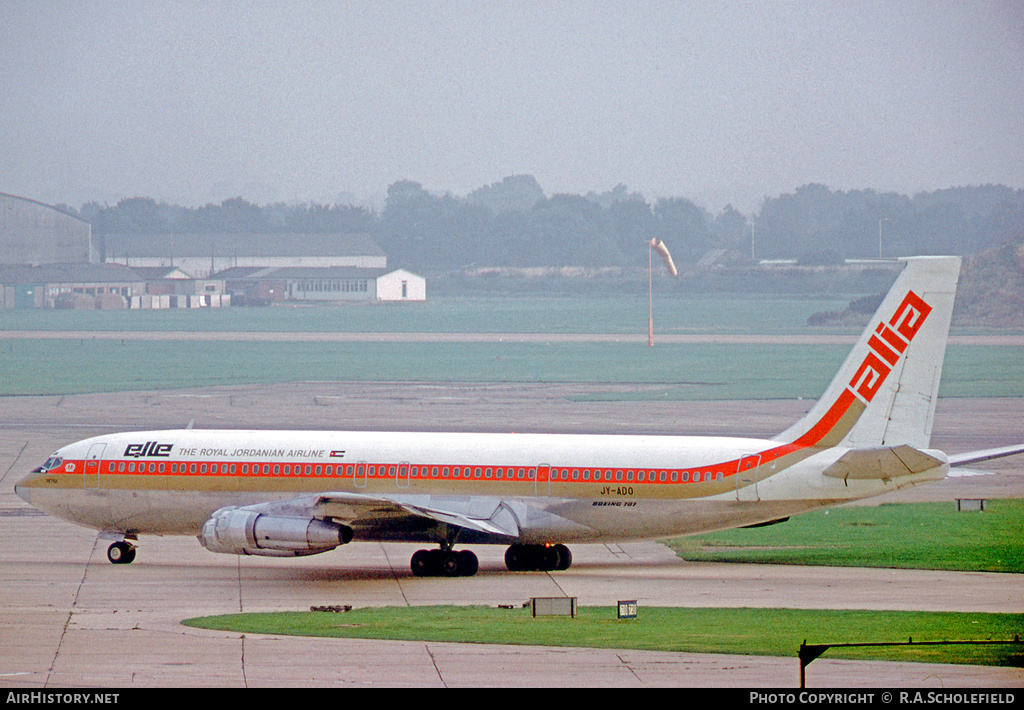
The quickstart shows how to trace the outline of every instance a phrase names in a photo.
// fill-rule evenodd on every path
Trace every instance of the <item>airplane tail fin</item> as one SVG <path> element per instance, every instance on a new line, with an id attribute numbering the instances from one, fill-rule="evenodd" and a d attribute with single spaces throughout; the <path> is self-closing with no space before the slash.
<path id="1" fill-rule="evenodd" d="M 914 257 L 905 259 L 906 265 L 824 394 L 805 417 L 775 438 L 782 441 L 809 446 L 845 446 L 853 449 L 907 444 L 920 449 L 929 447 L 937 396 L 960 267 L 960 257 Z"/>

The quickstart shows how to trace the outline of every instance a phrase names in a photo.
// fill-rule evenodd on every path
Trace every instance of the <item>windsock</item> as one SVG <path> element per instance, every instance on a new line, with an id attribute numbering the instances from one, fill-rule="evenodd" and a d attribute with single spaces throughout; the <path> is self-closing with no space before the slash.
<path id="1" fill-rule="evenodd" d="M 678 276 L 678 271 L 667 248 L 663 242 L 656 238 L 652 238 L 650 245 L 653 250 L 657 252 L 662 259 L 667 269 L 672 276 Z"/>

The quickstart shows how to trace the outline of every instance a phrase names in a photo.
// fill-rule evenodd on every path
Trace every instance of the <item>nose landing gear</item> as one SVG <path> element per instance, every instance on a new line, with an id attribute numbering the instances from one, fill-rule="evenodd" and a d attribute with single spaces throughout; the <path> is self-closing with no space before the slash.
<path id="1" fill-rule="evenodd" d="M 115 542 L 110 545 L 107 551 L 107 558 L 113 564 L 130 564 L 136 558 L 136 547 L 125 540 L 121 540 Z"/>

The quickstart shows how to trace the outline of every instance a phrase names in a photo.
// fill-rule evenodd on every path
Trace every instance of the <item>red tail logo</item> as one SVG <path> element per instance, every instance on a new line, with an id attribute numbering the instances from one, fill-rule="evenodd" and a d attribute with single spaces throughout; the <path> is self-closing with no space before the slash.
<path id="1" fill-rule="evenodd" d="M 919 330 L 933 308 L 911 290 L 901 303 L 887 323 L 881 322 L 868 340 L 869 352 L 848 385 L 848 389 L 865 402 L 870 402 Z"/>

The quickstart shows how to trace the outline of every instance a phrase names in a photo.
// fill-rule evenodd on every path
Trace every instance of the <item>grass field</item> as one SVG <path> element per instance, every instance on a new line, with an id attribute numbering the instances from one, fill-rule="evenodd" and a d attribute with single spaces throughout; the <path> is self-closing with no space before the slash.
<path id="1" fill-rule="evenodd" d="M 11 339 L 0 341 L 0 395 L 63 394 L 299 381 L 431 381 L 664 383 L 664 387 L 640 396 L 657 399 L 817 398 L 849 349 L 834 345 L 789 345 L 661 344 L 649 349 L 645 343 L 350 343 Z M 521 298 L 446 298 L 415 304 L 382 304 L 336 307 L 239 308 L 161 311 L 82 312 L 49 310 L 0 311 L 0 330 L 77 330 L 203 332 L 278 332 L 579 333 L 646 334 L 647 302 L 639 298 Z M 656 304 L 657 333 L 769 334 L 854 333 L 857 329 L 816 330 L 805 326 L 807 316 L 817 311 L 843 308 L 845 301 L 768 298 L 716 298 L 660 298 Z M 948 352 L 941 396 L 1024 396 L 1024 355 L 1011 346 L 952 346 Z"/>
<path id="2" fill-rule="evenodd" d="M 971 640 L 1010 640 L 1024 628 L 1024 614 L 996 614 L 758 609 L 697 609 L 641 607 L 637 619 L 619 620 L 613 607 L 580 607 L 577 617 L 532 617 L 528 609 L 499 609 L 476 606 L 358 608 L 346 613 L 312 612 L 238 614 L 185 620 L 185 625 L 246 633 L 446 642 L 629 649 L 699 653 L 719 653 L 796 657 L 800 643 L 837 643 Z M 827 654 L 829 658 L 865 659 L 1008 666 L 1024 666 L 1024 653 L 1020 645 L 999 646 L 927 646 L 861 649 L 834 649 Z"/>
<path id="3" fill-rule="evenodd" d="M 952 503 L 890 504 L 875 506 L 846 506 L 797 516 L 782 524 L 762 528 L 740 529 L 672 540 L 668 544 L 683 560 L 730 562 L 877 567 L 999 572 L 1024 574 L 1024 548 L 1021 544 L 1021 533 L 1024 529 L 1024 500 L 988 500 L 986 512 L 957 513 Z"/>
<path id="4" fill-rule="evenodd" d="M 434 298 L 422 303 L 384 304 L 380 303 L 324 307 L 304 306 L 147 311 L 0 310 L 0 330 L 252 331 L 263 332 L 363 332 L 604 333 L 647 333 L 648 305 L 646 294 L 641 297 L 547 297 L 521 296 L 498 298 Z M 747 298 L 710 297 L 706 298 L 660 298 L 655 301 L 655 317 L 658 333 L 807 333 L 806 317 L 822 310 L 842 310 L 847 302 L 827 299 Z"/>
<path id="5" fill-rule="evenodd" d="M 847 353 L 846 345 L 728 345 L 724 344 L 662 345 L 607 343 L 358 343 L 71 340 L 0 340 L 0 395 L 32 395 L 181 388 L 302 381 L 352 381 L 656 383 L 664 386 L 638 395 L 648 399 L 689 400 L 819 397 Z M 940 396 L 1024 396 L 1024 357 L 1017 348 L 1006 346 L 949 346 Z"/>

